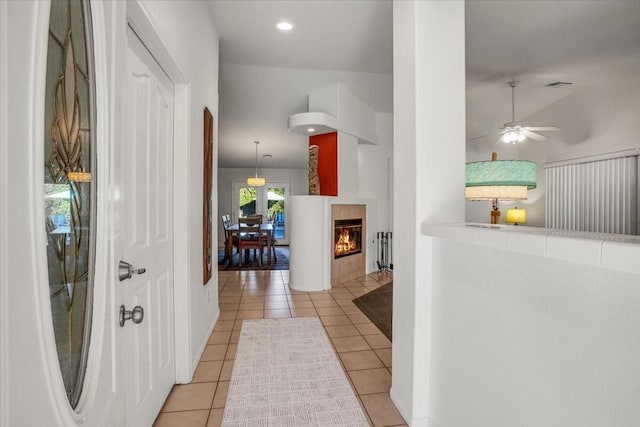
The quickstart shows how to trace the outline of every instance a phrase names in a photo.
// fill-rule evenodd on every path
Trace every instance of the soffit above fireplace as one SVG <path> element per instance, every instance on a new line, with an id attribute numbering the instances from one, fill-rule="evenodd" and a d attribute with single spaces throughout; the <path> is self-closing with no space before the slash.
<path id="1" fill-rule="evenodd" d="M 359 143 L 372 144 L 378 144 L 378 138 L 376 134 L 345 122 L 328 114 L 321 112 L 308 112 L 295 114 L 289 117 L 288 122 L 288 130 L 294 132 L 309 136 L 329 133 L 339 131 L 357 137 Z M 313 128 L 313 131 L 309 131 L 308 128 Z"/>
<path id="2" fill-rule="evenodd" d="M 309 136 L 339 131 L 358 138 L 358 143 L 371 144 L 378 144 L 378 137 L 376 133 L 376 113 L 371 108 L 355 95 L 344 84 L 333 84 L 309 94 L 308 101 L 309 112 L 294 114 L 288 118 L 288 130 L 294 132 Z"/>

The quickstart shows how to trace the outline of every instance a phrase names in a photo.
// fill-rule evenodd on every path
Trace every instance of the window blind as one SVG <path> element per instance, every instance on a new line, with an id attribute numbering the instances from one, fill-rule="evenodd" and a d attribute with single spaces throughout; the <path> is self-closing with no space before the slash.
<path id="1" fill-rule="evenodd" d="M 638 235 L 638 197 L 639 179 L 638 174 L 640 159 L 638 155 L 627 156 L 591 161 L 571 163 L 564 162 L 559 165 L 545 165 L 547 190 L 546 195 L 546 227 L 557 229 Z"/>

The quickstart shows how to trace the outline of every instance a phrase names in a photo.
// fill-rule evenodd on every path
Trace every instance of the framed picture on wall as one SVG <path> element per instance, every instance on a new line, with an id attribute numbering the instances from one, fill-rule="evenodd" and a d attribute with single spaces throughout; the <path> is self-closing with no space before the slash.
<path id="1" fill-rule="evenodd" d="M 213 176 L 213 116 L 206 106 L 204 112 L 203 171 L 203 248 L 203 285 L 206 285 L 212 276 L 213 254 L 213 248 L 212 233 L 213 225 L 212 198 Z"/>

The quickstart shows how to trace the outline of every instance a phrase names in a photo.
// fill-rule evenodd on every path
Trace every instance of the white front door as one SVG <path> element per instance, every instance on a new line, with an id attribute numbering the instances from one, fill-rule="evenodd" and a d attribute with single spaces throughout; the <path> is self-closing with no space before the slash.
<path id="1" fill-rule="evenodd" d="M 137 324 L 129 319 L 123 327 L 125 350 L 127 401 L 127 420 L 129 426 L 151 426 L 174 382 L 175 375 L 173 279 L 173 137 L 174 115 L 174 85 L 132 30 L 128 28 L 126 68 L 127 88 L 126 134 L 122 150 L 123 192 L 124 201 L 123 206 L 123 259 L 137 268 L 147 269 L 143 274 L 133 274 L 132 278 L 118 283 L 122 288 L 125 308 L 129 311 L 139 305 L 144 311 L 143 321 Z"/>

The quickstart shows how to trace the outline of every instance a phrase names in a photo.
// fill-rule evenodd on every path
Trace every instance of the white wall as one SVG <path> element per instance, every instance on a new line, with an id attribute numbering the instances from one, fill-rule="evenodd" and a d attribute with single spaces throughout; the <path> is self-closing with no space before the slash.
<path id="1" fill-rule="evenodd" d="M 233 182 L 246 182 L 247 177 L 255 175 L 255 169 L 229 168 L 219 168 L 217 180 L 218 198 L 218 216 L 215 218 L 218 230 L 218 245 L 224 245 L 224 234 L 221 222 L 221 215 L 226 214 L 232 214 L 233 204 Z M 291 195 L 304 195 L 308 194 L 308 169 L 259 169 L 259 175 L 266 178 L 267 182 L 289 182 Z"/>
<path id="2" fill-rule="evenodd" d="M 376 115 L 374 110 L 361 99 L 356 96 L 343 84 L 334 84 L 318 91 L 310 93 L 308 99 L 308 112 L 322 112 L 332 116 L 351 126 L 369 131 L 375 128 Z"/>
<path id="3" fill-rule="evenodd" d="M 568 426 L 609 426 L 630 427 L 640 425 L 640 388 L 640 370 L 637 362 L 640 357 L 640 336 L 638 332 L 638 307 L 640 303 L 640 275 L 465 243 L 437 239 L 434 243 L 433 275 L 431 376 L 429 414 L 434 426 L 465 426 L 488 427 L 533 426 L 563 427 Z"/>
<path id="4" fill-rule="evenodd" d="M 337 153 L 337 157 L 338 169 L 337 173 L 338 181 L 338 196 L 345 198 L 353 198 L 359 196 L 358 159 L 358 138 L 354 136 L 339 131 L 337 137 L 338 142 Z"/>
<path id="5" fill-rule="evenodd" d="M 6 396 L 8 392 L 8 339 L 8 287 L 4 285 L 8 282 L 8 261 L 9 241 L 7 237 L 9 233 L 9 226 L 7 213 L 10 208 L 8 197 L 9 191 L 7 158 L 8 160 L 8 146 L 5 142 L 8 138 L 7 116 L 8 112 L 8 96 L 7 91 L 8 87 L 7 74 L 8 66 L 7 62 L 8 38 L 3 36 L 0 40 L 0 163 L 0 235 L 5 236 L 0 242 L 0 426 L 8 425 L 9 419 L 9 402 Z M 4 30 L 7 26 L 8 14 L 8 3 L 3 1 L 0 5 L 0 28 Z"/>
<path id="6" fill-rule="evenodd" d="M 393 156 L 393 114 L 387 113 L 377 113 L 376 118 L 376 132 L 379 139 L 377 145 L 358 144 L 358 166 L 359 196 L 364 199 L 378 199 L 377 207 L 378 228 L 371 232 L 384 231 L 391 231 L 392 206 L 389 202 L 391 189 L 390 162 Z"/>
<path id="7" fill-rule="evenodd" d="M 464 197 L 465 129 L 459 124 L 464 122 L 465 112 L 464 23 L 464 1 L 394 1 L 394 206 L 394 284 L 393 307 L 393 367 L 391 397 L 405 419 L 412 426 L 429 426 L 428 407 L 430 316 L 430 300 L 432 253 L 430 239 L 420 235 L 420 229 L 430 223 L 462 221 L 464 216 Z"/>

